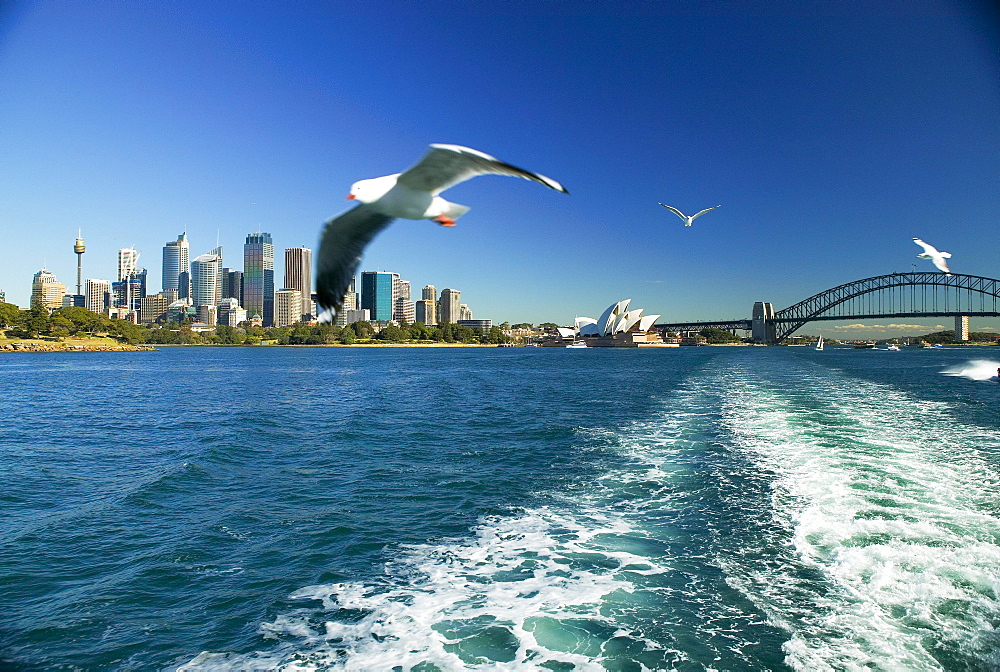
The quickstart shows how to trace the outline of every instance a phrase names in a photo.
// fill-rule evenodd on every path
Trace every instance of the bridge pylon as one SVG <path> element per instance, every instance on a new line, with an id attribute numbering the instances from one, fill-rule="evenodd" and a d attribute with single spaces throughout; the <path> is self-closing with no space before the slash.
<path id="1" fill-rule="evenodd" d="M 772 303 L 759 301 L 754 303 L 751 319 L 753 343 L 758 344 L 774 345 L 777 341 L 776 330 L 776 325 L 774 321 L 775 311 Z"/>

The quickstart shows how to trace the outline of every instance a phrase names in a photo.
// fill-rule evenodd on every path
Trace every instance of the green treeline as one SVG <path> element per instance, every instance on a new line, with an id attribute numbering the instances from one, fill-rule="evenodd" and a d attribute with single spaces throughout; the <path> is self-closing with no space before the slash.
<path id="1" fill-rule="evenodd" d="M 273 343 L 281 345 L 306 345 L 415 342 L 436 343 L 498 344 L 511 341 L 497 325 L 488 330 L 448 323 L 437 326 L 427 326 L 421 323 L 384 327 L 378 334 L 369 322 L 357 322 L 343 327 L 327 324 L 264 328 L 251 326 L 235 327 L 219 325 L 212 331 L 196 332 L 190 323 L 155 325 L 137 325 L 124 320 L 115 319 L 78 307 L 59 308 L 50 314 L 44 309 L 21 310 L 13 304 L 0 303 L 0 332 L 5 331 L 8 338 L 37 338 L 58 340 L 77 335 L 106 335 L 127 344 L 192 344 L 225 345 Z"/>

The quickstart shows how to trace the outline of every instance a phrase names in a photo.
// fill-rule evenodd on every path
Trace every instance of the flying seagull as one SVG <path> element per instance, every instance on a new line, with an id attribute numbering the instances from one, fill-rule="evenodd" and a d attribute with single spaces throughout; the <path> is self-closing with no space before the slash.
<path id="1" fill-rule="evenodd" d="M 341 309 L 345 292 L 359 264 L 363 251 L 373 238 L 396 218 L 415 219 L 430 219 L 444 226 L 454 226 L 456 220 L 468 211 L 469 207 L 444 200 L 439 194 L 449 188 L 478 175 L 493 174 L 519 177 L 537 182 L 557 191 L 569 193 L 564 187 L 550 178 L 518 168 L 479 151 L 457 145 L 431 144 L 428 152 L 406 172 L 354 182 L 347 198 L 359 201 L 360 205 L 343 213 L 327 222 L 322 232 L 317 262 L 317 291 L 319 304 L 338 313 Z"/>
<path id="2" fill-rule="evenodd" d="M 705 209 L 692 216 L 687 216 L 678 209 L 674 207 L 660 203 L 661 206 L 667 209 L 676 215 L 685 222 L 685 226 L 691 226 L 696 218 L 716 208 L 721 207 L 720 205 Z"/>
<path id="3" fill-rule="evenodd" d="M 923 248 L 924 252 L 917 255 L 917 258 L 932 260 L 932 264 L 947 275 L 951 275 L 950 271 L 945 261 L 946 258 L 951 258 L 951 254 L 947 252 L 941 252 L 931 245 L 918 238 L 913 238 L 914 242 Z"/>

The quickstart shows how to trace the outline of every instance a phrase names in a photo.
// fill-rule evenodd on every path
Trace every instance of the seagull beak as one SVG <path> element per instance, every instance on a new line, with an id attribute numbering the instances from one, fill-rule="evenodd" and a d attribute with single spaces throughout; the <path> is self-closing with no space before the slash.
<path id="1" fill-rule="evenodd" d="M 349 194 L 346 196 L 346 200 L 352 200 L 356 199 L 356 196 L 353 194 Z"/>

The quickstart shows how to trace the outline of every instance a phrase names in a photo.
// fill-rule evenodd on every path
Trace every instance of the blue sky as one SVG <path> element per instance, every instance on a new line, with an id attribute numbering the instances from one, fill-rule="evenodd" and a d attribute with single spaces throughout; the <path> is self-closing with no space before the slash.
<path id="1" fill-rule="evenodd" d="M 424 221 L 397 221 L 370 245 L 360 269 L 397 271 L 415 286 L 456 287 L 478 317 L 500 321 L 570 322 L 575 315 L 596 315 L 621 297 L 667 320 L 746 318 L 757 299 L 782 308 L 823 290 L 864 277 L 931 267 L 911 240 L 915 235 L 951 253 L 954 272 L 1000 277 L 1000 39 L 990 5 L 965 2 L 345 2 L 45 2 L 4 3 L 0 18 L 0 283 L 8 301 L 27 306 L 32 274 L 45 265 L 71 288 L 75 283 L 74 237 L 81 227 L 86 243 L 84 277 L 112 278 L 118 248 L 136 245 L 155 291 L 160 285 L 161 247 L 186 228 L 195 257 L 222 243 L 228 266 L 241 267 L 245 234 L 260 230 L 273 234 L 280 279 L 284 247 L 316 246 L 322 222 L 349 206 L 343 199 L 352 181 L 401 171 L 417 160 L 432 141 L 467 145 L 564 183 L 569 197 L 523 180 L 489 176 L 456 186 L 446 196 L 473 208 L 452 230 Z M 657 202 L 691 213 L 722 203 L 688 229 Z M 1000 319 L 973 320 L 973 328 L 1000 328 Z"/>

